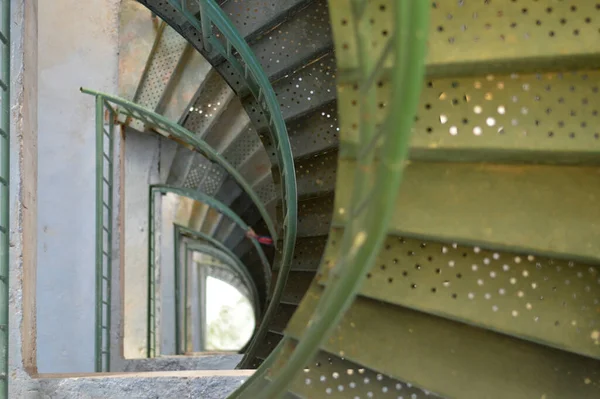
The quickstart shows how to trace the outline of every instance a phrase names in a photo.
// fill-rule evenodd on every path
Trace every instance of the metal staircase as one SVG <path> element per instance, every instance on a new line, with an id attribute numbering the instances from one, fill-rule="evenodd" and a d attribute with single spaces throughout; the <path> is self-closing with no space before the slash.
<path id="1" fill-rule="evenodd" d="M 208 207 L 200 213 L 200 231 L 221 243 L 250 268 L 264 315 L 254 341 L 249 346 L 239 367 L 259 369 L 232 397 L 447 398 L 600 398 L 600 250 L 597 243 L 600 236 L 600 132 L 598 128 L 600 4 L 588 1 L 539 1 L 535 0 L 419 2 L 405 0 L 294 0 L 274 2 L 251 0 L 224 1 L 138 0 L 167 23 L 162 27 L 134 99 L 181 126 L 217 153 L 202 154 L 180 145 L 168 174 L 167 184 L 204 193 L 237 214 L 242 224 Z M 251 271 L 265 264 L 241 225 L 279 238 L 277 249 L 264 249 L 272 265 L 272 278 Z M 248 48 L 268 81 L 249 70 Z M 182 86 L 183 76 L 205 75 L 197 87 Z M 206 58 L 212 69 L 196 59 L 196 50 Z M 157 128 L 156 124 L 137 123 L 136 129 Z"/>

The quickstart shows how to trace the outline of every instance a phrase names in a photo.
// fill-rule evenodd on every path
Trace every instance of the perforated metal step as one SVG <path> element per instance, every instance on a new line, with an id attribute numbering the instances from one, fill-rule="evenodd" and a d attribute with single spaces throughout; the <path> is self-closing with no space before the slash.
<path id="1" fill-rule="evenodd" d="M 333 354 L 321 351 L 314 359 L 292 383 L 289 389 L 294 393 L 306 398 L 318 398 L 322 397 L 343 399 L 352 398 L 426 399 L 435 399 L 440 397 L 430 392 L 422 390 L 409 383 L 405 383 L 344 359 Z M 292 341 L 285 344 L 281 356 L 289 356 L 295 346 L 296 342 Z"/>
<path id="2" fill-rule="evenodd" d="M 297 239 L 293 259 L 291 266 L 291 270 L 300 271 L 311 271 L 316 272 L 319 266 L 321 259 L 324 254 L 325 247 L 327 242 L 327 236 L 319 236 L 315 237 L 304 237 Z M 279 266 L 279 256 L 275 260 L 274 264 Z"/>
<path id="3" fill-rule="evenodd" d="M 148 109 L 155 110 L 159 106 L 177 67 L 189 43 L 176 31 L 168 25 L 163 25 L 152 50 L 137 90 L 133 99 L 133 101 Z M 136 120 L 131 123 L 131 127 L 144 132 L 145 128 L 142 122 Z"/>
<path id="4" fill-rule="evenodd" d="M 561 351 L 419 312 L 369 299 L 359 297 L 353 304 L 332 336 L 324 344 L 323 349 L 331 353 L 343 353 L 345 359 L 374 368 L 379 372 L 420 386 L 446 397 L 477 398 L 522 398 L 563 397 L 596 398 L 600 392 L 600 369 L 596 360 Z M 322 292 L 321 287 L 313 286 L 288 326 L 286 332 L 297 339 L 304 329 Z M 401 362 L 397 357 L 389 354 L 402 354 Z M 351 342 L 360 342 L 360 345 L 350 345 Z"/>
<path id="5" fill-rule="evenodd" d="M 366 280 L 362 287 L 361 295 L 440 316 L 591 357 L 600 358 L 600 321 L 595 310 L 600 306 L 600 271 L 597 266 L 573 261 L 534 256 L 529 254 L 489 250 L 477 247 L 390 235 L 385 241 L 384 250 L 379 253 L 375 267 L 368 272 Z M 329 236 L 331 241 L 324 257 L 325 262 L 333 262 L 338 252 L 343 231 L 334 228 Z M 325 283 L 329 274 L 329 268 L 324 267 L 317 281 Z"/>
<path id="6" fill-rule="evenodd" d="M 294 71 L 300 69 L 314 60 L 327 53 L 332 51 L 332 43 L 327 0 L 314 0 L 307 6 L 295 13 L 292 17 L 282 21 L 273 28 L 258 36 L 251 44 L 252 49 L 263 69 L 271 81 L 275 81 L 284 76 L 290 74 Z M 240 95 L 249 94 L 245 91 L 244 82 L 236 79 L 227 79 L 233 89 Z M 216 67 L 225 78 L 231 76 L 232 69 L 228 63 L 224 63 Z M 264 16 L 269 15 L 263 13 L 263 3 L 258 10 Z M 248 10 L 244 10 L 246 15 Z"/>
<path id="7" fill-rule="evenodd" d="M 458 163 L 427 163 L 413 162 L 406 169 L 404 181 L 395 206 L 396 211 L 390 224 L 390 229 L 399 235 L 406 234 L 413 236 L 436 238 L 441 241 L 467 243 L 496 249 L 507 248 L 534 255 L 546 255 L 569 259 L 587 259 L 597 262 L 600 257 L 600 250 L 597 244 L 600 233 L 600 207 L 596 204 L 600 194 L 600 168 L 577 166 L 476 164 Z M 338 184 L 336 192 L 337 203 L 334 218 L 336 224 L 343 221 L 348 215 L 341 211 L 347 209 L 354 163 L 348 160 L 341 160 L 338 172 Z"/>

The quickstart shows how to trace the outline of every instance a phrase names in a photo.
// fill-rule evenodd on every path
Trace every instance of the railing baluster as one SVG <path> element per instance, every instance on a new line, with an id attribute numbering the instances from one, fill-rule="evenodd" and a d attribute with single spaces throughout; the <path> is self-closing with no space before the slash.
<path id="1" fill-rule="evenodd" d="M 212 33 L 212 24 L 211 20 L 206 11 L 204 3 L 205 2 L 199 1 L 200 13 L 201 27 L 203 38 L 203 44 L 204 50 L 208 53 L 212 52 L 212 48 L 210 40 Z"/>

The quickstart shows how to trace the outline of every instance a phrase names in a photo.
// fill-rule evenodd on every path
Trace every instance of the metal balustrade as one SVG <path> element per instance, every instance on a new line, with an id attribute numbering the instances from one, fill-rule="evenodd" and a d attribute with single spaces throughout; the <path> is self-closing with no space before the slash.
<path id="1" fill-rule="evenodd" d="M 250 227 L 234 212 L 228 207 L 214 198 L 195 190 L 164 185 L 149 185 L 148 246 L 148 271 L 149 275 L 148 284 L 148 324 L 147 349 L 148 357 L 156 357 L 156 281 L 155 276 L 157 271 L 156 266 L 155 237 L 155 194 L 160 193 L 164 194 L 170 193 L 189 198 L 205 204 L 221 213 L 232 221 L 244 231 L 249 231 Z M 262 248 L 256 239 L 249 237 L 250 241 L 260 257 L 268 288 L 271 277 L 271 269 L 267 258 Z M 227 247 L 221 246 L 221 250 Z M 240 268 L 244 265 L 238 265 Z M 176 321 L 176 325 L 180 324 Z M 181 351 L 181 347 L 177 350 Z"/>
<path id="2" fill-rule="evenodd" d="M 410 138 L 425 72 L 425 55 L 430 3 L 401 0 L 390 2 L 394 30 L 383 47 L 372 46 L 373 38 L 379 32 L 369 23 L 368 0 L 352 0 L 350 23 L 354 24 L 354 41 L 357 51 L 351 55 L 340 50 L 337 54 L 338 61 L 357 62 L 358 73 L 354 85 L 356 92 L 339 91 L 339 114 L 342 119 L 355 115 L 358 108 L 358 134 L 349 144 L 359 150 L 355 153 L 357 165 L 355 169 L 349 210 L 338 210 L 346 217 L 339 258 L 330 273 L 325 290 L 302 337 L 289 357 L 279 358 L 276 349 L 266 360 L 264 365 L 241 387 L 230 397 L 259 398 L 281 397 L 288 386 L 314 356 L 321 345 L 336 328 L 346 309 L 351 305 L 385 238 L 408 155 Z M 386 85 L 391 78 L 391 99 L 381 98 L 376 87 Z M 268 374 L 269 383 L 265 386 L 256 383 Z M 292 341 L 286 336 L 281 345 Z M 393 69 L 383 67 L 392 62 Z M 352 101 L 346 101 L 351 95 Z"/>
<path id="3" fill-rule="evenodd" d="M 260 320 L 260 303 L 257 289 L 246 267 L 237 255 L 236 255 L 222 243 L 211 236 L 203 232 L 194 230 L 178 224 L 174 224 L 174 253 L 175 287 L 175 326 L 176 346 L 176 354 L 181 354 L 185 353 L 185 344 L 182 345 L 179 338 L 181 333 L 180 325 L 183 325 L 183 335 L 184 343 L 187 336 L 187 329 L 188 323 L 187 316 L 187 312 L 183 311 L 183 317 L 181 317 L 180 312 L 182 308 L 180 301 L 181 284 L 183 283 L 184 290 L 183 301 L 185 305 L 188 301 L 188 280 L 189 276 L 188 263 L 186 258 L 187 254 L 187 248 L 184 252 L 183 270 L 183 279 L 179 274 L 181 270 L 181 261 L 180 256 L 181 244 L 184 238 L 188 238 L 207 243 L 204 245 L 186 245 L 186 247 L 211 256 L 224 262 L 231 270 L 237 274 L 248 288 L 250 293 L 250 300 L 254 307 L 255 313 L 255 320 Z"/>
<path id="4" fill-rule="evenodd" d="M 290 269 L 297 233 L 297 211 L 298 205 L 296 180 L 294 162 L 286 126 L 277 98 L 268 78 L 253 52 L 215 0 L 167 0 L 171 5 L 185 17 L 188 23 L 203 34 L 203 44 L 207 52 L 216 51 L 226 60 L 245 82 L 248 89 L 257 100 L 268 122 L 270 137 L 276 149 L 276 155 L 281 181 L 281 196 L 283 203 L 283 244 L 280 250 L 282 252 L 277 279 L 267 308 L 256 334 L 242 360 L 239 367 L 247 367 L 260 343 L 268 330 L 268 325 L 275 315 L 280 298 L 283 293 Z"/>
<path id="5" fill-rule="evenodd" d="M 0 78 L 0 104 L 1 108 L 0 119 L 0 399 L 8 398 L 8 359 L 9 333 L 8 329 L 9 307 L 9 207 L 10 157 L 10 27 L 10 0 L 2 0 L 1 7 L 2 15 L 0 21 L 0 64 L 2 68 Z"/>
<path id="6" fill-rule="evenodd" d="M 141 121 L 149 128 L 179 143 L 190 147 L 221 167 L 234 178 L 236 182 L 251 199 L 265 222 L 272 237 L 276 241 L 278 236 L 273 221 L 255 191 L 235 168 L 205 142 L 188 130 L 158 114 L 139 105 L 121 98 L 81 87 L 81 92 L 95 96 L 96 103 L 96 311 L 95 342 L 95 371 L 110 371 L 110 342 L 112 297 L 111 292 L 113 236 L 113 204 L 118 193 L 113 192 L 114 180 L 114 166 L 115 128 L 119 122 L 119 116 L 126 116 L 125 124 L 129 118 Z M 156 332 L 149 328 L 148 355 L 153 357 L 155 353 L 151 342 L 155 342 Z M 269 263 L 260 246 L 256 243 L 264 267 L 270 272 Z M 149 244 L 149 257 L 153 260 L 155 248 L 153 242 Z M 154 306 L 149 309 L 149 319 L 155 319 Z M 150 287 L 154 284 L 153 275 L 150 273 Z M 211 200 L 206 196 L 201 196 L 207 204 Z M 155 298 L 149 297 L 149 303 L 154 302 Z M 231 216 L 241 220 L 235 214 Z M 149 295 L 153 295 L 153 291 L 149 290 Z"/>

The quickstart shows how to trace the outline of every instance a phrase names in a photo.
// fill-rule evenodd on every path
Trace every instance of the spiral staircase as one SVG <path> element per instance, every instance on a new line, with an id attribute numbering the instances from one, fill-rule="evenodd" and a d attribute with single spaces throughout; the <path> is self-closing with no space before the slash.
<path id="1" fill-rule="evenodd" d="M 427 6 L 413 4 L 396 13 L 399 3 L 304 0 L 267 3 L 262 1 L 226 1 L 219 5 L 231 24 L 246 41 L 273 86 L 286 126 L 295 165 L 298 192 L 298 227 L 292 264 L 273 319 L 243 359 L 242 366 L 261 369 L 233 397 L 275 397 L 285 392 L 291 397 L 591 398 L 600 395 L 600 281 L 596 240 L 600 232 L 599 197 L 598 73 L 594 70 L 600 62 L 595 38 L 599 35 L 600 6 L 594 2 L 430 2 Z M 144 75 L 148 81 L 167 74 L 172 80 L 194 66 L 182 65 L 190 45 L 207 59 L 213 67 L 196 91 L 188 108 L 186 101 L 170 99 L 183 109 L 180 115 L 160 108 L 160 101 L 143 105 L 174 116 L 184 127 L 205 139 L 242 173 L 281 226 L 277 148 L 267 134 L 269 124 L 242 76 L 216 51 L 205 45 L 206 33 L 189 21 L 199 5 L 155 0 L 140 1 L 168 24 Z M 428 14 L 430 15 L 426 78 L 414 120 L 410 157 L 400 193 L 386 222 L 390 225 L 372 264 L 350 290 L 336 292 L 349 299 L 334 302 L 337 285 L 371 232 L 361 230 L 369 221 L 358 216 L 365 206 L 368 214 L 377 214 L 372 196 L 356 202 L 357 184 L 377 194 L 380 152 L 364 165 L 363 182 L 354 179 L 369 147 L 360 132 L 369 124 L 361 120 L 370 105 L 367 99 L 377 98 L 371 111 L 377 125 L 385 123 L 395 68 L 399 68 L 385 46 L 400 48 L 401 39 L 422 42 Z M 206 166 L 205 158 L 180 148 L 168 175 L 170 184 L 193 187 L 225 202 L 261 235 L 269 231 L 251 202 L 218 167 Z M 248 265 L 257 264 L 243 231 L 210 210 L 202 215 L 201 227 L 233 250 Z M 318 301 L 339 306 L 337 315 L 328 322 Z M 370 91 L 364 71 L 379 69 L 377 89 Z M 281 251 L 273 251 L 273 282 L 280 276 Z M 267 305 L 272 298 L 265 289 L 273 284 L 254 277 Z M 385 125 L 388 135 L 403 135 L 402 124 Z M 404 117 L 410 117 L 411 97 L 406 97 Z M 401 42 L 418 55 L 418 45 Z M 386 141 L 372 146 L 383 152 Z M 171 82 L 163 80 L 159 95 Z M 419 83 L 418 73 L 409 78 Z"/>
<path id="2" fill-rule="evenodd" d="M 600 185 L 599 72 L 600 2 L 577 0 L 445 1 L 347 0 L 223 1 L 137 0 L 163 21 L 132 102 L 164 118 L 122 118 L 120 122 L 140 131 L 157 132 L 181 142 L 169 166 L 165 185 L 213 198 L 194 212 L 196 230 L 223 244 L 245 265 L 256 290 L 260 323 L 239 367 L 258 369 L 231 398 L 438 398 L 600 398 Z M 255 71 L 237 67 L 251 64 L 232 40 L 232 31 L 245 41 L 269 82 L 263 87 Z M 244 228 L 276 238 L 276 247 L 257 249 Z M 241 223 L 223 214 L 222 205 L 240 216 Z M 213 150 L 198 152 L 193 140 L 200 140 Z M 194 88 L 187 85 L 190 76 L 205 76 Z M 161 125 L 166 120 L 179 123 L 181 130 Z M 275 96 L 278 115 L 269 100 L 270 92 Z"/>

